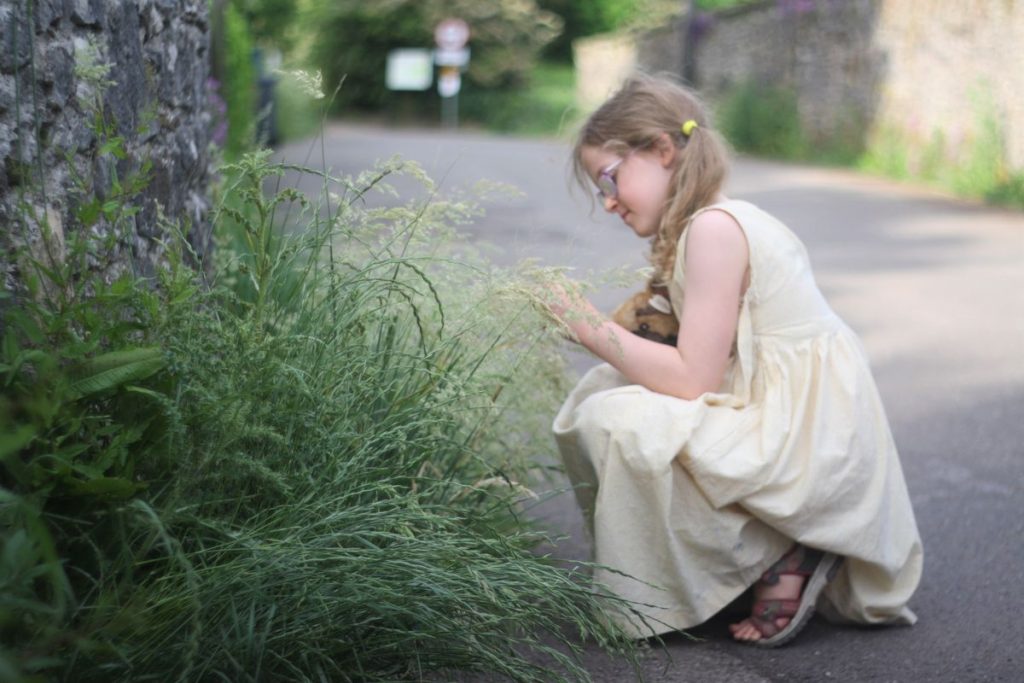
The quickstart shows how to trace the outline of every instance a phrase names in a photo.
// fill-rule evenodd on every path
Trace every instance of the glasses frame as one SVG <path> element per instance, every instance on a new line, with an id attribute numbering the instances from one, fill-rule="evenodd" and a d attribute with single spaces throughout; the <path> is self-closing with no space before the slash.
<path id="1" fill-rule="evenodd" d="M 622 157 L 599 171 L 598 176 L 595 183 L 597 187 L 596 194 L 599 201 L 614 200 L 618 198 L 618 191 L 616 179 L 613 174 L 626 159 L 626 157 Z"/>

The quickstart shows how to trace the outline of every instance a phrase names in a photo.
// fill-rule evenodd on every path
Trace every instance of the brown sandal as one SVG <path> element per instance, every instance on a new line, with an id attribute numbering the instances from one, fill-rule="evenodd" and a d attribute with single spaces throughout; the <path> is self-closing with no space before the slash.
<path id="1" fill-rule="evenodd" d="M 842 562 L 842 557 L 797 544 L 761 576 L 761 582 L 768 585 L 776 585 L 781 575 L 794 575 L 807 577 L 799 600 L 773 599 L 757 600 L 753 607 L 750 622 L 762 635 L 761 639 L 747 642 L 758 647 L 768 648 L 777 647 L 791 640 L 807 624 L 814 612 L 816 602 L 821 591 L 836 574 Z M 776 625 L 775 620 L 780 618 L 790 618 L 789 624 L 781 628 Z"/>

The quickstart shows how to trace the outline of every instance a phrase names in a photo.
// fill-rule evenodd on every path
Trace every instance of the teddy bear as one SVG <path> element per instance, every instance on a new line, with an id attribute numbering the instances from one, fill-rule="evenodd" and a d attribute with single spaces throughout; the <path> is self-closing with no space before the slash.
<path id="1" fill-rule="evenodd" d="M 612 312 L 612 319 L 621 326 L 646 339 L 675 346 L 677 342 L 678 322 L 672 310 L 667 287 L 648 284 L 646 289 L 631 296 Z"/>

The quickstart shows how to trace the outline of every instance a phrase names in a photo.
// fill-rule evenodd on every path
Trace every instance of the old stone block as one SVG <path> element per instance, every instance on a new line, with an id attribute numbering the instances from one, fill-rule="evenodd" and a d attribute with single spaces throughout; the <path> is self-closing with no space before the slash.
<path id="1" fill-rule="evenodd" d="M 26 66 L 30 61 L 33 37 L 31 32 L 32 28 L 28 21 L 28 15 L 22 11 L 21 2 L 14 6 L 8 5 L 0 8 L 0 73 L 11 73 Z"/>
<path id="2" fill-rule="evenodd" d="M 43 58 L 41 79 L 45 82 L 53 85 L 51 97 L 58 108 L 63 108 L 70 92 L 73 88 L 75 57 L 71 45 L 67 43 L 57 43 L 49 46 Z"/>
<path id="3" fill-rule="evenodd" d="M 157 206 L 165 207 L 169 220 L 199 227 L 191 242 L 204 245 L 208 242 L 207 210 L 208 156 L 203 108 L 207 36 L 205 31 L 208 0 L 0 0 L 0 217 L 18 215 L 18 196 L 45 186 L 49 199 L 38 206 L 52 206 L 66 225 L 73 225 L 74 203 L 95 192 L 108 197 L 115 172 L 121 180 L 150 160 L 159 165 L 154 180 L 137 200 L 143 211 L 129 228 L 133 234 L 119 249 L 124 260 L 135 257 L 138 271 L 151 270 L 158 256 L 163 224 L 158 219 Z M 109 156 L 96 160 L 97 133 L 91 128 L 94 98 L 102 95 L 107 119 L 125 139 L 128 158 L 118 161 Z M 108 86 L 76 77 L 77 38 L 87 47 L 85 37 L 95 38 L 100 50 L 96 62 L 111 65 L 108 78 L 116 83 Z M 8 284 L 18 277 L 0 263 L 0 277 Z M 0 252 L 8 251 L 0 228 Z M 35 70 L 26 68 L 35 50 Z M 77 177 L 88 185 L 79 191 Z M 34 13 L 20 11 L 32 4 Z M 113 268 L 128 268 L 127 260 Z"/>
<path id="4" fill-rule="evenodd" d="M 137 125 L 139 112 L 146 106 L 150 91 L 145 77 L 143 53 L 139 35 L 138 15 L 133 8 L 126 5 L 111 9 L 108 16 L 110 55 L 118 81 L 107 93 L 106 102 L 117 125 L 119 133 L 123 135 L 130 135 Z"/>
<path id="5" fill-rule="evenodd" d="M 67 0 L 67 14 L 73 23 L 80 26 L 91 27 L 99 27 L 104 23 L 106 6 L 103 0 Z"/>
<path id="6" fill-rule="evenodd" d="M 63 115 L 56 120 L 51 138 L 53 146 L 61 151 L 73 154 L 78 150 L 90 149 L 95 143 L 95 133 L 77 117 Z"/>
<path id="7" fill-rule="evenodd" d="M 0 115 L 13 110 L 16 102 L 16 88 L 15 77 L 12 75 L 0 75 Z"/>
<path id="8" fill-rule="evenodd" d="M 162 15 L 157 8 L 152 5 L 152 2 L 147 2 L 140 5 L 138 9 L 139 21 L 144 33 L 143 41 L 148 44 L 164 30 L 165 23 Z"/>
<path id="9" fill-rule="evenodd" d="M 36 0 L 34 9 L 36 29 L 37 33 L 42 33 L 59 23 L 65 16 L 65 0 Z"/>
<path id="10" fill-rule="evenodd" d="M 186 0 L 188 3 L 183 12 L 184 17 L 191 23 L 197 26 L 205 32 L 208 27 L 209 20 L 209 16 L 202 0 Z"/>

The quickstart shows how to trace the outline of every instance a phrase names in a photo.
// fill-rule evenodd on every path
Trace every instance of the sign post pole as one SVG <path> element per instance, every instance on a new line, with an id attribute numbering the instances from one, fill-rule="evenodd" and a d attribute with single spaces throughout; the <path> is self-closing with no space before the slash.
<path id="1" fill-rule="evenodd" d="M 465 47 L 469 37 L 469 28 L 465 21 L 455 18 L 450 18 L 441 21 L 435 28 L 434 35 L 438 49 L 434 52 L 434 60 L 440 69 L 438 79 L 438 91 L 441 98 L 441 113 L 442 125 L 453 129 L 458 126 L 458 94 L 461 88 L 461 71 L 469 62 L 469 50 Z"/>

